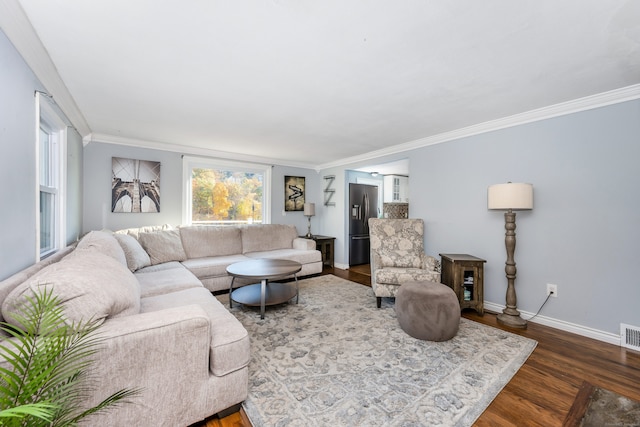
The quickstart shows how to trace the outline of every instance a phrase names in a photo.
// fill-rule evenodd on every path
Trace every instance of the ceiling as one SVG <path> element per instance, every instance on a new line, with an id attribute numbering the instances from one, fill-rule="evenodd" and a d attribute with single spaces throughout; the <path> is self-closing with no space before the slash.
<path id="1" fill-rule="evenodd" d="M 640 83 L 640 2 L 636 0 L 450 0 L 446 1 L 326 0 L 155 1 L 151 0 L 1 0 L 15 5 L 32 25 L 85 124 L 81 130 L 87 140 L 146 144 L 237 158 L 262 158 L 281 164 L 320 167 L 366 158 L 369 153 L 387 152 L 397 146 L 463 128 Z M 15 36 L 6 31 L 17 47 Z"/>

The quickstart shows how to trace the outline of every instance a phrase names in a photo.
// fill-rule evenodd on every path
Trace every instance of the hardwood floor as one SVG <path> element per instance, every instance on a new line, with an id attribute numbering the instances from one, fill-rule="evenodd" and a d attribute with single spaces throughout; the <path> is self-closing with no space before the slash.
<path id="1" fill-rule="evenodd" d="M 533 323 L 525 330 L 509 329 L 498 324 L 495 314 L 490 313 L 480 316 L 473 311 L 463 311 L 465 318 L 531 338 L 537 341 L 538 345 L 527 361 L 474 424 L 478 426 L 562 426 L 565 419 L 584 381 L 640 401 L 640 352 L 629 350 L 623 348 Z M 221 419 L 212 419 L 197 426 L 201 427 L 252 427 L 242 410 Z M 325 268 L 324 274 L 332 274 L 370 287 L 370 279 L 368 275 L 346 270 Z"/>

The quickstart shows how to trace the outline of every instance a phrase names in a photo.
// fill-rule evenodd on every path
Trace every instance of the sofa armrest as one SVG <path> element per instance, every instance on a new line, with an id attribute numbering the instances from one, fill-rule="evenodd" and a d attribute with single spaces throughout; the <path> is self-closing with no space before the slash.
<path id="1" fill-rule="evenodd" d="M 429 271 L 439 272 L 441 271 L 440 262 L 439 260 L 432 256 L 424 254 L 421 255 L 422 261 L 422 268 Z"/>
<path id="2" fill-rule="evenodd" d="M 315 240 L 297 237 L 293 239 L 293 249 L 302 250 L 315 250 L 316 248 L 316 244 Z"/>

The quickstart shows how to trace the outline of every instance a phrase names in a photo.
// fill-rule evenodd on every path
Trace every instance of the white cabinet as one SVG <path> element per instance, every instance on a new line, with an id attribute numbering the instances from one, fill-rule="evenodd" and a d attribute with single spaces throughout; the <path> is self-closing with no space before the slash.
<path id="1" fill-rule="evenodd" d="M 385 203 L 392 203 L 396 202 L 407 203 L 409 200 L 409 178 L 405 176 L 393 175 L 384 175 L 384 190 L 383 199 Z"/>

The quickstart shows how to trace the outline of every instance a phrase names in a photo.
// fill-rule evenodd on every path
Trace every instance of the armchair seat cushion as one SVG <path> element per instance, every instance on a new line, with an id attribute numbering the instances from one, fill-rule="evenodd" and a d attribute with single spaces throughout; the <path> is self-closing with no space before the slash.
<path id="1" fill-rule="evenodd" d="M 375 271 L 375 279 L 377 283 L 384 284 L 390 284 L 399 285 L 406 282 L 413 281 L 431 281 L 440 282 L 440 273 L 433 271 L 415 268 L 385 267 Z"/>

